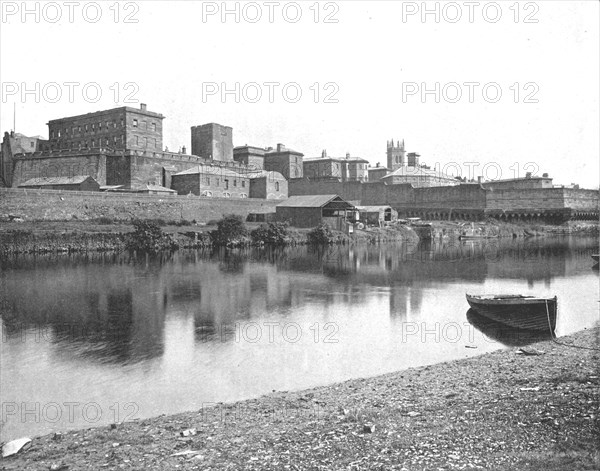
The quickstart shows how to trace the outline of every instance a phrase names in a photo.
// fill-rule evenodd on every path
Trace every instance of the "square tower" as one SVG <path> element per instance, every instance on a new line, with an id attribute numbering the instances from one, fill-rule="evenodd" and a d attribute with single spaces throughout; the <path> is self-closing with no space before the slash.
<path id="1" fill-rule="evenodd" d="M 387 143 L 387 168 L 393 171 L 405 165 L 406 165 L 405 156 L 405 147 L 404 140 L 401 142 L 397 141 L 395 146 L 393 139 Z"/>
<path id="2" fill-rule="evenodd" d="M 201 157 L 219 161 L 225 161 L 229 162 L 233 161 L 233 151 L 232 128 L 214 123 L 191 127 L 191 139 L 192 145 L 191 150 L 192 154 Z"/>

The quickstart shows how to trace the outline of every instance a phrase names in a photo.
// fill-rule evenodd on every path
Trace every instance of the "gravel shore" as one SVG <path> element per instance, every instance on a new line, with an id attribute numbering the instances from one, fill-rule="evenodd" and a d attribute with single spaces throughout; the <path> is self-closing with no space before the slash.
<path id="1" fill-rule="evenodd" d="M 35 438 L 28 449 L 0 461 L 0 468 L 8 470 L 191 469 L 305 470 L 310 469 L 358 470 L 379 469 L 433 470 L 472 469 L 517 470 L 600 470 L 599 421 L 600 352 L 570 347 L 547 341 L 525 347 L 498 351 L 476 357 L 296 392 L 277 392 L 257 399 L 231 404 L 221 404 L 203 410 Z M 599 348 L 600 326 L 560 339 L 564 343 Z"/>

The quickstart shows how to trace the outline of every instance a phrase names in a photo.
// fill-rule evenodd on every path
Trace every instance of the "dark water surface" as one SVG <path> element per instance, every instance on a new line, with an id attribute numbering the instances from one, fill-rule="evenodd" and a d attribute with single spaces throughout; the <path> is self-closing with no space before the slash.
<path id="1" fill-rule="evenodd" d="M 0 348 L 0 394 L 2 405 L 1 440 L 202 408 L 212 402 L 227 402 L 261 395 L 272 391 L 298 389 L 471 356 L 537 340 L 529 334 L 501 332 L 469 313 L 465 293 L 517 293 L 559 297 L 558 336 L 591 327 L 598 321 L 598 275 L 590 255 L 599 251 L 597 238 L 547 238 L 512 241 L 448 242 L 435 244 L 338 247 L 317 251 L 303 247 L 275 251 L 183 252 L 151 258 L 133 258 L 127 255 L 55 256 L 23 256 L 1 261 L 0 288 L 1 343 Z"/>

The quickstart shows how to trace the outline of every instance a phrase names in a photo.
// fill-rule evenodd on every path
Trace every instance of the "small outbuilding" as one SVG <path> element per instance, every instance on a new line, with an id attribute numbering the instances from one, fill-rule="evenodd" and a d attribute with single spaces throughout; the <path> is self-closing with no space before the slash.
<path id="1" fill-rule="evenodd" d="M 282 202 L 276 206 L 276 216 L 278 221 L 288 221 L 292 226 L 302 228 L 314 227 L 323 222 L 328 224 L 333 229 L 340 230 L 344 230 L 347 222 L 355 210 L 354 206 L 337 195 L 306 195 L 304 196 L 293 196 Z"/>
<path id="2" fill-rule="evenodd" d="M 18 186 L 20 188 L 43 189 L 56 190 L 83 191 L 100 191 L 100 185 L 93 177 L 89 176 L 77 175 L 79 176 L 65 177 L 50 177 L 34 178 L 26 181 Z"/>
<path id="3" fill-rule="evenodd" d="M 365 225 L 374 225 L 383 226 L 386 222 L 390 222 L 396 220 L 399 214 L 390 206 L 381 205 L 383 206 L 358 206 L 356 207 L 358 214 L 358 220 Z"/>

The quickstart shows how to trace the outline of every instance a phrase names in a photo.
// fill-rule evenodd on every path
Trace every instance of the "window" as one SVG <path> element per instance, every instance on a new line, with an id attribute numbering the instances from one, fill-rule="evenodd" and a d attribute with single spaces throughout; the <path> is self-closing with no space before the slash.
<path id="1" fill-rule="evenodd" d="M 152 122 L 152 131 L 155 132 L 156 132 L 156 123 L 154 122 Z"/>
<path id="2" fill-rule="evenodd" d="M 88 132 L 89 128 L 87 123 L 85 126 L 85 132 Z"/>
<path id="3" fill-rule="evenodd" d="M 158 148 L 157 141 L 156 137 L 154 140 L 154 148 Z"/>
<path id="4" fill-rule="evenodd" d="M 133 127 L 136 128 L 138 127 L 138 121 L 137 119 L 133 119 Z"/>
<path id="5" fill-rule="evenodd" d="M 209 185 L 210 185 L 210 177 L 206 177 L 206 184 Z"/>
<path id="6" fill-rule="evenodd" d="M 275 182 L 275 190 L 278 191 L 280 190 L 279 182 Z"/>
<path id="7" fill-rule="evenodd" d="M 95 123 L 92 123 L 92 127 L 91 128 L 93 133 L 95 130 Z"/>
<path id="8" fill-rule="evenodd" d="M 54 131 L 51 131 L 50 136 L 51 134 L 51 138 L 54 138 L 55 134 Z"/>
<path id="9" fill-rule="evenodd" d="M 147 148 L 148 146 L 148 139 L 146 136 L 144 139 L 144 147 Z"/>
<path id="10" fill-rule="evenodd" d="M 100 131 L 102 128 L 102 124 L 100 121 L 98 124 L 98 130 Z"/>
<path id="11" fill-rule="evenodd" d="M 248 195 L 244 193 L 241 193 L 240 196 L 240 198 L 248 198 Z"/>
<path id="12" fill-rule="evenodd" d="M 95 140 L 92 139 L 91 144 L 92 147 L 95 147 Z"/>
<path id="13" fill-rule="evenodd" d="M 235 178 L 233 181 L 233 186 L 236 187 L 237 187 L 237 181 Z"/>
<path id="14" fill-rule="evenodd" d="M 138 146 L 139 144 L 139 137 L 137 136 L 135 136 L 135 145 Z"/>
<path id="15" fill-rule="evenodd" d="M 201 196 L 208 197 L 212 197 L 212 192 L 208 190 L 206 190 L 201 193 Z"/>
<path id="16" fill-rule="evenodd" d="M 34 143 L 32 140 L 30 143 L 30 147 L 34 147 Z"/>
<path id="17" fill-rule="evenodd" d="M 125 136 L 123 135 L 121 135 L 121 144 L 124 144 L 125 140 Z"/>
<path id="18" fill-rule="evenodd" d="M 241 184 L 242 182 L 242 188 L 245 188 L 245 182 L 246 184 L 245 180 L 242 180 Z"/>
<path id="19" fill-rule="evenodd" d="M 58 136 L 60 139 L 61 135 L 61 131 L 59 128 L 58 132 Z"/>
<path id="20" fill-rule="evenodd" d="M 124 125 L 124 121 L 122 117 L 120 120 L 120 126 L 123 127 Z M 115 128 L 116 126 L 116 121 L 114 124 Z"/>
<path id="21" fill-rule="evenodd" d="M 116 146 L 117 142 L 117 136 L 113 136 L 113 142 Z"/>
<path id="22" fill-rule="evenodd" d="M 227 198 L 231 198 L 231 194 L 228 192 L 224 192 L 223 195 L 223 197 Z"/>
<path id="23" fill-rule="evenodd" d="M 225 189 L 229 189 L 229 180 L 227 179 L 224 180 L 225 185 Z"/>
<path id="24" fill-rule="evenodd" d="M 106 123 L 106 128 L 108 131 L 110 123 L 109 121 L 108 121 L 106 121 L 105 125 Z"/>
<path id="25" fill-rule="evenodd" d="M 149 129 L 148 128 L 147 123 L 148 122 L 144 121 L 142 122 L 143 126 L 141 127 L 145 130 Z"/>
<path id="26" fill-rule="evenodd" d="M 76 132 L 76 127 L 73 127 L 72 130 L 72 131 L 73 136 Z"/>

